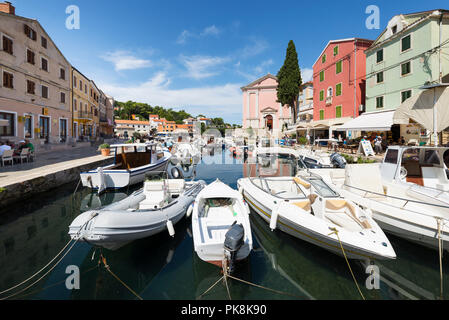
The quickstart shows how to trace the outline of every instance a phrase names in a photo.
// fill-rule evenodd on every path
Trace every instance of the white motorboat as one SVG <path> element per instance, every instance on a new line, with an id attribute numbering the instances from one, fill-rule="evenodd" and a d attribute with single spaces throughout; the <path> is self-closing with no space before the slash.
<path id="1" fill-rule="evenodd" d="M 332 162 L 332 155 L 327 152 L 323 152 L 318 150 L 313 150 L 303 147 L 296 149 L 299 158 L 301 158 L 306 165 L 310 168 L 332 168 L 338 164 Z"/>
<path id="2" fill-rule="evenodd" d="M 252 237 L 249 219 L 249 207 L 243 200 L 242 195 L 225 184 L 218 180 L 203 189 L 198 195 L 195 201 L 192 216 L 192 227 L 194 246 L 195 251 L 200 259 L 207 262 L 222 267 L 225 260 L 232 274 L 235 262 L 246 259 L 249 255 L 252 249 Z"/>
<path id="3" fill-rule="evenodd" d="M 269 223 L 272 230 L 278 228 L 282 231 L 300 239 L 316 245 L 342 256 L 341 244 L 343 246 L 346 256 L 350 259 L 366 260 L 377 259 L 395 259 L 396 255 L 389 241 L 383 232 L 366 211 L 362 210 L 352 202 L 342 197 L 318 176 L 310 176 L 306 178 L 290 177 L 256 178 L 246 178 L 238 180 L 239 190 L 249 204 L 265 221 Z"/>
<path id="4" fill-rule="evenodd" d="M 120 189 L 138 183 L 143 182 L 147 173 L 154 171 L 165 171 L 167 167 L 168 162 L 172 155 L 168 152 L 162 151 L 158 151 L 155 144 L 117 144 L 110 147 L 113 155 L 115 155 L 113 164 L 86 172 L 80 174 L 82 185 L 89 188 L 96 190 L 100 193 L 108 189 Z"/>
<path id="5" fill-rule="evenodd" d="M 412 147 L 390 146 L 387 151 L 382 164 L 358 165 L 350 165 L 343 171 L 336 171 L 330 170 L 327 174 L 330 181 L 341 187 L 341 192 L 358 204 L 373 211 L 373 217 L 385 231 L 425 246 L 438 249 L 441 241 L 449 241 L 449 182 L 446 172 L 445 158 L 449 153 L 449 148 L 435 147 Z M 446 245 L 444 249 L 449 250 Z"/>
<path id="6" fill-rule="evenodd" d="M 173 236 L 174 232 L 174 226 L 187 212 L 192 210 L 192 204 L 198 194 L 206 185 L 204 181 L 188 182 L 182 179 L 164 179 L 160 173 L 151 173 L 141 190 L 135 192 L 128 197 L 120 201 L 99 209 L 83 213 L 73 220 L 69 228 L 69 234 L 72 239 L 86 242 L 112 250 L 117 249 L 132 241 L 148 237 L 166 230 Z"/>
<path id="7" fill-rule="evenodd" d="M 179 143 L 175 144 L 171 152 L 173 156 L 171 160 L 172 163 L 176 165 L 177 164 L 198 164 L 201 159 L 201 152 L 196 148 L 194 144 L 190 143 Z"/>

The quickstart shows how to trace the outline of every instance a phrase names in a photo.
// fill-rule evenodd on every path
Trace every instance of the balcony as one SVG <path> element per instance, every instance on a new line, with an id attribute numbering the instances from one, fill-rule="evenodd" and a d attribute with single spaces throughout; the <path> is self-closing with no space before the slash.
<path id="1" fill-rule="evenodd" d="M 329 97 L 327 97 L 325 101 L 326 105 L 327 106 L 332 105 L 333 99 L 333 97 L 331 96 Z"/>
<path id="2" fill-rule="evenodd" d="M 87 119 L 92 120 L 93 118 L 93 114 L 90 112 L 79 111 L 74 113 L 74 117 L 78 119 Z"/>

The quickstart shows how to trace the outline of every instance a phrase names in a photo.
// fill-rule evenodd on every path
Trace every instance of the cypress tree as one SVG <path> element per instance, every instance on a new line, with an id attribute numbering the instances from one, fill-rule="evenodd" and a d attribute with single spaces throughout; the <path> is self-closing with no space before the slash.
<path id="1" fill-rule="evenodd" d="M 302 83 L 301 73 L 298 61 L 298 57 L 294 43 L 291 39 L 287 49 L 286 58 L 284 64 L 280 70 L 277 75 L 278 81 L 278 87 L 277 94 L 278 100 L 277 102 L 282 104 L 282 106 L 289 105 L 292 111 L 293 118 L 293 122 L 296 122 L 297 115 L 297 111 L 295 105 L 299 95 L 299 88 Z"/>

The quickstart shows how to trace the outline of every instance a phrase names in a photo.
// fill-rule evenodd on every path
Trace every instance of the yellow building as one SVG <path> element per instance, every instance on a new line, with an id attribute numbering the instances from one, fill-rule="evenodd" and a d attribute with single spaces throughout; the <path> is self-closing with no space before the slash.
<path id="1" fill-rule="evenodd" d="M 90 80 L 86 77 L 78 70 L 72 66 L 72 91 L 73 95 L 72 97 L 73 133 L 73 137 L 81 140 L 92 139 L 95 137 L 94 132 L 94 121 L 93 108 L 90 99 Z"/>
<path id="2" fill-rule="evenodd" d="M 100 91 L 93 80 L 90 80 L 89 85 L 90 85 L 89 94 L 89 100 L 91 111 L 93 116 L 93 120 L 92 137 L 95 138 L 99 137 L 100 131 L 100 115 L 99 108 L 100 110 L 99 103 L 100 95 Z"/>

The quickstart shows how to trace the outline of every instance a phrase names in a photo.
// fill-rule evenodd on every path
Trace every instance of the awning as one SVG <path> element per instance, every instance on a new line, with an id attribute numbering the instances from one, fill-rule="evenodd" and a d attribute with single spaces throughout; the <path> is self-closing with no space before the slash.
<path id="1" fill-rule="evenodd" d="M 449 127 L 449 89 L 445 83 L 440 85 L 436 85 L 434 88 L 428 89 L 406 100 L 402 105 L 397 108 L 393 118 L 394 124 L 410 124 L 410 118 L 429 131 L 439 133 Z M 437 115 L 436 119 L 434 119 L 434 115 Z M 436 124 L 435 130 L 433 129 Z"/>
<path id="2" fill-rule="evenodd" d="M 395 110 L 391 111 L 387 111 L 377 112 L 365 113 L 341 126 L 335 128 L 335 131 L 390 131 L 393 124 L 393 117 Z"/>

